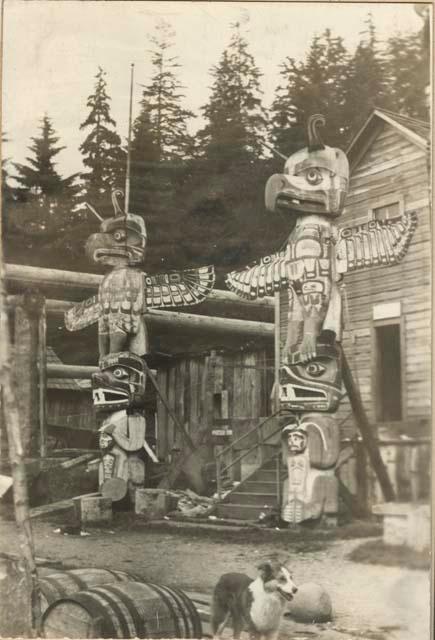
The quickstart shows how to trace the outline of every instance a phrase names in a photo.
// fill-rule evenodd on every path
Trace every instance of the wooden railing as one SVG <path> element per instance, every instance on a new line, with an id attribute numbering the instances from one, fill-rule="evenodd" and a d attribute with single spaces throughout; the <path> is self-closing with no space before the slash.
<path id="1" fill-rule="evenodd" d="M 217 490 L 218 496 L 221 497 L 223 490 L 223 479 L 225 475 L 250 454 L 255 452 L 258 453 L 258 462 L 255 471 L 259 469 L 265 462 L 271 460 L 277 455 L 277 472 L 278 496 L 280 491 L 280 484 L 279 480 L 280 472 L 278 468 L 280 464 L 279 456 L 277 452 L 276 436 L 282 429 L 278 426 L 267 434 L 265 426 L 276 418 L 279 412 L 276 412 L 258 424 L 253 428 L 229 444 L 216 455 L 216 468 Z M 251 440 L 255 441 L 244 449 L 241 445 L 244 441 L 249 442 Z M 272 452 L 271 455 L 266 455 L 268 450 Z M 230 462 L 225 462 L 226 458 L 230 458 Z M 247 478 L 241 478 L 242 481 Z M 274 437 L 275 441 L 271 442 Z"/>

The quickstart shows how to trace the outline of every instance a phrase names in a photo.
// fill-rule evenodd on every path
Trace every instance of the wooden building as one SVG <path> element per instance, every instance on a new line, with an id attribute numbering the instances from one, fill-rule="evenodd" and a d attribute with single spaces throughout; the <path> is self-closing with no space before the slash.
<path id="1" fill-rule="evenodd" d="M 210 445 L 210 461 L 212 458 L 213 444 L 235 441 L 258 424 L 262 418 L 269 416 L 273 410 L 271 396 L 274 376 L 273 345 L 269 346 L 257 349 L 224 349 L 196 354 L 192 353 L 174 357 L 157 368 L 157 380 L 160 388 L 166 395 L 170 406 L 178 419 L 186 428 L 193 441 Z M 159 459 L 170 459 L 173 451 L 182 448 L 181 436 L 174 427 L 174 423 L 162 402 L 157 399 L 157 444 Z"/>
<path id="2" fill-rule="evenodd" d="M 396 218 L 406 211 L 416 211 L 418 219 L 418 225 L 407 254 L 399 264 L 385 267 L 371 267 L 346 275 L 344 296 L 345 328 L 343 345 L 360 390 L 365 408 L 371 423 L 377 427 L 380 434 L 417 436 L 428 432 L 431 410 L 431 258 L 429 144 L 430 124 L 382 110 L 375 110 L 350 144 L 347 154 L 349 159 L 351 176 L 345 211 L 338 223 L 343 226 L 352 226 L 374 219 L 383 220 Z M 344 401 L 341 412 L 346 412 L 347 407 Z M 352 429 L 352 423 L 349 419 L 345 424 Z"/>
<path id="3" fill-rule="evenodd" d="M 366 268 L 344 276 L 344 329 L 343 346 L 370 422 L 376 430 L 381 447 L 381 454 L 399 500 L 428 500 L 430 484 L 430 445 L 426 442 L 430 433 L 431 411 L 431 202 L 430 183 L 429 124 L 376 108 L 352 141 L 347 152 L 350 165 L 350 182 L 345 211 L 339 221 L 340 226 L 351 226 L 372 220 L 394 219 L 406 211 L 416 211 L 418 224 L 406 256 L 398 265 Z M 338 416 L 343 437 L 353 437 L 357 432 L 346 396 L 341 403 Z M 367 465 L 366 495 L 369 503 L 382 502 L 382 496 L 372 470 Z M 342 469 L 342 480 L 356 492 L 356 462 L 352 461 Z"/>

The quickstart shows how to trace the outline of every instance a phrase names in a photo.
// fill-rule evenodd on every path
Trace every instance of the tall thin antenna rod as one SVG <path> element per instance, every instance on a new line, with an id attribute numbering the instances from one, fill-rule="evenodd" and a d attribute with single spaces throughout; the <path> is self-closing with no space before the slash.
<path id="1" fill-rule="evenodd" d="M 134 62 L 131 65 L 131 75 L 130 94 L 129 117 L 128 137 L 127 156 L 126 178 L 125 187 L 125 213 L 127 214 L 129 211 L 130 182 L 131 151 L 131 138 L 132 116 L 133 89 L 134 67 Z"/>
<path id="2" fill-rule="evenodd" d="M 276 155 L 285 161 L 287 161 L 288 157 L 282 154 L 278 151 L 272 147 L 272 146 L 261 140 L 262 141 L 260 141 L 262 145 L 270 150 Z"/>

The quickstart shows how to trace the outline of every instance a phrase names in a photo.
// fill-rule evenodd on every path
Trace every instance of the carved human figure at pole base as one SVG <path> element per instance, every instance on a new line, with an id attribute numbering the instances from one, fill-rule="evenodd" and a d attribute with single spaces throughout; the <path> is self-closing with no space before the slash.
<path id="1" fill-rule="evenodd" d="M 281 297 L 288 310 L 284 320 L 286 339 L 280 344 L 279 367 L 279 410 L 291 412 L 297 425 L 306 425 L 308 411 L 322 412 L 312 421 L 320 432 L 328 431 L 332 440 L 337 442 L 339 429 L 330 413 L 337 411 L 342 394 L 340 344 L 343 328 L 340 283 L 345 273 L 368 267 L 394 264 L 400 261 L 406 253 L 417 223 L 415 212 L 407 212 L 394 221 L 371 221 L 351 228 L 337 228 L 336 223 L 343 211 L 349 182 L 349 165 L 344 151 L 324 145 L 318 133 L 318 125 L 325 125 L 325 118 L 318 114 L 310 117 L 307 124 L 308 146 L 296 152 L 285 161 L 283 173 L 271 175 L 265 187 L 265 202 L 267 211 L 288 216 L 290 232 L 282 250 L 227 276 L 227 286 L 239 296 L 250 299 L 271 295 L 278 291 L 284 292 Z M 330 477 L 332 468 L 315 465 L 308 445 L 297 454 L 292 443 L 288 451 L 288 479 L 284 491 L 282 518 L 293 523 L 322 516 L 328 505 L 337 505 L 337 499 L 330 499 L 336 485 Z M 303 428 L 291 435 L 302 438 Z M 330 464 L 335 464 L 339 451 Z M 325 450 L 329 444 L 325 435 Z"/>
<path id="2" fill-rule="evenodd" d="M 99 443 L 102 457 L 99 468 L 99 489 L 105 495 L 115 501 L 122 499 L 129 493 L 134 500 L 134 488 L 144 486 L 145 476 L 145 456 L 147 455 L 157 463 L 157 459 L 146 439 L 146 423 L 143 411 L 146 380 L 144 362 L 140 357 L 128 352 L 121 352 L 116 354 L 111 354 L 100 359 L 100 371 L 92 375 L 93 401 L 97 414 L 103 417 L 102 423 L 99 429 L 100 434 Z"/>
<path id="3" fill-rule="evenodd" d="M 65 326 L 69 330 L 74 332 L 98 321 L 99 349 L 100 357 L 121 351 L 127 351 L 142 356 L 149 351 L 148 339 L 144 314 L 147 309 L 194 305 L 203 301 L 214 287 L 214 268 L 209 266 L 153 275 L 143 272 L 140 267 L 144 260 L 147 238 L 145 223 L 142 217 L 122 211 L 117 200 L 120 190 L 115 190 L 112 195 L 115 216 L 101 221 L 100 232 L 91 235 L 86 244 L 86 254 L 95 262 L 113 267 L 99 286 L 98 294 L 72 307 L 65 313 Z"/>
<path id="4" fill-rule="evenodd" d="M 303 521 L 325 517 L 334 517 L 338 511 L 337 480 L 334 474 L 334 467 L 337 461 L 339 453 L 339 434 L 333 416 L 326 414 L 304 414 L 300 419 L 291 414 L 282 417 L 283 428 L 281 432 L 284 463 L 287 467 L 287 478 L 284 482 L 281 515 L 282 520 L 292 524 L 298 524 Z"/>

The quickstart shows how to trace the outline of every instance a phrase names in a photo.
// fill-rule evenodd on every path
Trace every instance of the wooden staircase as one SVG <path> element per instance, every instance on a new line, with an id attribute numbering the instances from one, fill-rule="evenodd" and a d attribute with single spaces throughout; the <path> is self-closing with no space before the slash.
<path id="1" fill-rule="evenodd" d="M 261 513 L 280 507 L 280 496 L 284 471 L 281 463 L 279 429 L 271 416 L 222 450 L 216 459 L 218 493 L 224 497 L 217 507 L 216 513 L 217 517 L 239 520 L 258 520 Z M 225 495 L 222 487 L 224 478 L 233 475 L 235 469 L 240 467 L 242 463 L 249 456 L 258 459 L 258 467 L 244 477 Z"/>
<path id="2" fill-rule="evenodd" d="M 216 514 L 218 517 L 243 520 L 257 520 L 262 512 L 271 508 L 279 508 L 280 502 L 280 496 L 279 496 L 281 480 L 281 469 L 277 469 L 278 463 L 277 457 L 265 463 L 226 496 L 217 508 Z"/>

